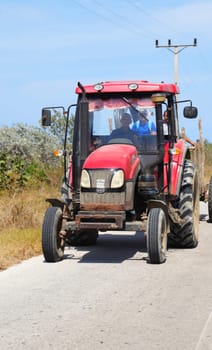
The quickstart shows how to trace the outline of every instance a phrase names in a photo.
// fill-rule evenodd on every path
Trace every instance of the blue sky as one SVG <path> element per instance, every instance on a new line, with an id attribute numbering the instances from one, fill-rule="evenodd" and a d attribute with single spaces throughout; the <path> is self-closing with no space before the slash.
<path id="1" fill-rule="evenodd" d="M 212 53 L 212 0 L 176 0 L 164 1 L 150 0 L 146 1 L 134 0 L 63 0 L 57 1 L 51 0 L 0 0 L 0 75 L 1 79 L 0 90 L 0 127 L 4 125 L 11 126 L 18 122 L 38 126 L 42 106 L 68 105 L 75 102 L 76 98 L 74 92 L 77 82 L 92 84 L 103 80 L 121 80 L 142 79 L 155 82 L 159 81 L 174 82 L 174 54 L 165 48 L 155 48 L 155 39 L 159 39 L 159 45 L 167 45 L 169 39 L 175 44 L 193 44 L 193 40 L 197 37 L 197 47 L 189 47 L 178 54 L 179 64 L 179 84 L 181 92 L 180 99 L 192 99 L 194 105 L 198 107 L 203 127 L 203 137 L 212 142 L 212 127 L 210 105 L 212 97 L 212 67 L 211 63 Z M 189 136 L 194 139 L 199 138 L 197 120 L 188 121 L 183 118 L 180 110 L 180 125 L 185 127 Z"/>

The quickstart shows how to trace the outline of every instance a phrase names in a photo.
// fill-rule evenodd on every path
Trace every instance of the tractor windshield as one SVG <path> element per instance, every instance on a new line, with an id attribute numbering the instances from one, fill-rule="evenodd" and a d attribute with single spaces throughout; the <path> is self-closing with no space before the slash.
<path id="1" fill-rule="evenodd" d="M 91 137 L 94 148 L 110 143 L 131 143 L 135 145 L 139 152 L 151 152 L 157 150 L 157 133 L 155 111 L 155 107 L 149 96 L 144 97 L 134 98 L 125 96 L 121 98 L 119 94 L 119 97 L 107 98 L 104 95 L 103 98 L 95 97 L 97 98 L 88 98 L 89 104 L 89 112 Z"/>

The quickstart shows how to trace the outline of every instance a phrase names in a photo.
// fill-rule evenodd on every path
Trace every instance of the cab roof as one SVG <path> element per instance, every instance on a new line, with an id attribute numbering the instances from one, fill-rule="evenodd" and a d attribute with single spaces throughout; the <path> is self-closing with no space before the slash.
<path id="1" fill-rule="evenodd" d="M 109 81 L 97 83 L 93 85 L 85 85 L 84 87 L 86 94 L 91 94 L 99 92 L 101 94 L 107 93 L 130 92 L 130 91 L 137 92 L 164 92 L 168 93 L 177 94 L 179 93 L 179 89 L 177 85 L 172 83 L 165 83 L 163 82 L 159 83 L 155 83 L 144 80 L 132 80 L 128 81 Z M 75 90 L 76 94 L 81 94 L 82 92 L 78 85 Z"/>

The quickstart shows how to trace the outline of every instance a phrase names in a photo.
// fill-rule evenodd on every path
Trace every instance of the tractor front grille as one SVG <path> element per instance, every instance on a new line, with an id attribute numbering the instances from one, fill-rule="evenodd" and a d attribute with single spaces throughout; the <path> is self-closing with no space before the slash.
<path id="1" fill-rule="evenodd" d="M 80 196 L 80 200 L 81 206 L 92 205 L 96 205 L 98 208 L 98 205 L 102 206 L 109 205 L 123 207 L 125 203 L 125 193 L 124 189 L 120 190 L 120 189 L 115 190 L 110 188 L 111 184 L 112 177 L 115 171 L 106 169 L 96 170 L 90 169 L 89 172 L 91 183 L 91 188 L 82 190 Z M 101 182 L 105 185 L 101 188 L 98 188 L 98 183 L 102 183 Z"/>
<path id="2" fill-rule="evenodd" d="M 108 169 L 104 169 L 96 170 L 91 169 L 88 171 L 90 176 L 91 182 L 91 188 L 94 189 L 96 188 L 96 185 L 99 180 L 103 179 L 105 183 L 105 188 L 110 188 L 110 184 L 111 184 L 112 177 L 114 173 L 113 169 L 109 170 Z"/>
<path id="3" fill-rule="evenodd" d="M 125 192 L 107 192 L 103 193 L 89 192 L 81 192 L 80 200 L 81 204 L 109 204 L 120 205 L 124 205 L 125 201 Z"/>

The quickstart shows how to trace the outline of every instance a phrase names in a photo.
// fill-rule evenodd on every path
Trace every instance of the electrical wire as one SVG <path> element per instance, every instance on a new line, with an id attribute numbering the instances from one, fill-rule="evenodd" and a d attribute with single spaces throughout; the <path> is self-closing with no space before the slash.
<path id="1" fill-rule="evenodd" d="M 155 22 L 163 26 L 163 28 L 170 28 L 172 32 L 176 32 L 173 28 L 168 25 L 163 21 L 162 21 L 145 10 L 141 7 L 140 3 L 139 2 L 139 6 L 137 2 L 133 2 L 132 0 L 126 0 L 126 2 L 127 2 L 133 7 L 137 10 L 153 20 Z M 158 36 L 165 37 L 162 35 L 159 34 L 161 33 L 158 33 Z"/>
<path id="2" fill-rule="evenodd" d="M 121 20 L 121 21 L 123 20 L 125 24 L 129 24 L 133 29 L 133 31 L 140 35 L 143 34 L 141 35 L 145 34 L 147 36 L 151 37 L 151 31 L 141 31 L 136 25 L 135 27 L 135 23 L 131 21 L 125 16 L 121 15 L 113 10 L 108 6 L 105 6 L 105 2 L 104 5 L 97 0 L 93 0 L 93 2 L 94 2 L 101 8 L 112 14 L 113 16 Z M 131 30 L 128 26 L 124 28 L 128 31 L 132 31 Z M 152 34 L 154 34 L 153 32 Z"/>
<path id="3" fill-rule="evenodd" d="M 71 0 L 81 7 L 98 17 L 100 17 L 106 21 L 111 23 L 117 27 L 117 25 L 129 33 L 131 33 L 140 37 L 147 38 L 147 37 L 152 38 L 153 34 L 155 37 L 155 33 L 152 32 L 148 30 L 142 30 L 136 26 L 135 27 L 135 23 L 131 21 L 126 17 L 117 13 L 108 6 L 103 5 L 103 4 L 96 0 L 93 0 L 92 3 L 96 3 L 99 7 L 100 8 L 107 12 L 114 17 L 119 19 L 119 23 L 118 24 L 116 20 L 111 19 L 111 15 L 110 17 L 104 15 L 95 9 L 92 8 L 85 5 L 85 4 L 78 0 Z M 128 23 L 131 27 L 127 25 L 126 25 Z"/>
<path id="4" fill-rule="evenodd" d="M 107 22 L 111 23 L 117 27 L 117 23 L 114 19 L 114 21 L 110 18 L 109 18 L 101 13 L 96 11 L 92 8 L 92 9 L 84 4 L 83 4 L 78 0 L 71 0 L 75 3 L 86 10 L 93 14 L 99 18 L 100 17 Z M 129 32 L 129 28 L 125 26 L 122 23 L 118 26 L 125 30 Z M 138 35 L 140 31 L 130 30 L 132 33 Z"/>

